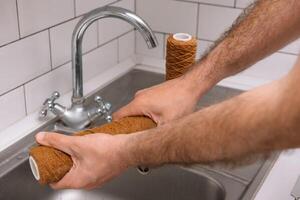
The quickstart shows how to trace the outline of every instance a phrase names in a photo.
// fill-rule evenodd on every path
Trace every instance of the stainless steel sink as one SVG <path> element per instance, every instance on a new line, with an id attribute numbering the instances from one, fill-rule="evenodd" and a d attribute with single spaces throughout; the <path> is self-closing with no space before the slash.
<path id="1" fill-rule="evenodd" d="M 261 160 L 249 165 L 232 169 L 219 166 L 210 167 L 208 166 L 196 165 L 188 167 L 174 166 L 166 166 L 152 170 L 148 175 L 141 175 L 134 169 L 130 169 L 122 175 L 99 189 L 90 191 L 76 190 L 65 190 L 55 191 L 48 187 L 39 185 L 31 173 L 28 162 L 28 148 L 34 144 L 34 135 L 41 130 L 47 130 L 67 133 L 73 130 L 60 129 L 59 119 L 54 119 L 46 125 L 33 132 L 15 144 L 0 153 L 0 200 L 18 200 L 20 199 L 41 200 L 45 199 L 54 200 L 92 200 L 96 199 L 107 200 L 192 200 L 226 200 L 251 199 L 276 158 L 276 154 L 267 160 Z M 133 70 L 90 96 L 86 103 L 89 104 L 95 95 L 100 95 L 113 104 L 113 111 L 129 102 L 137 90 L 157 84 L 164 81 L 164 75 L 138 70 Z M 240 91 L 217 86 L 210 91 L 199 103 L 199 108 L 213 104 L 240 93 Z M 103 124 L 103 119 L 95 122 L 92 126 Z"/>

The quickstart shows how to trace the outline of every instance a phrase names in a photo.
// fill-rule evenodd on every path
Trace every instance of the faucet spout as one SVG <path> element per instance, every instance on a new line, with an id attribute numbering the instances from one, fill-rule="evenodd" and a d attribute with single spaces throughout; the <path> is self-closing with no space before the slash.
<path id="1" fill-rule="evenodd" d="M 73 129 L 80 130 L 85 128 L 91 124 L 97 117 L 104 117 L 108 122 L 112 120 L 110 113 L 111 105 L 100 97 L 99 96 L 95 97 L 93 105 L 87 105 L 84 103 L 85 99 L 83 96 L 83 80 L 82 57 L 82 42 L 84 34 L 88 27 L 98 19 L 111 17 L 121 19 L 133 25 L 143 36 L 149 48 L 155 48 L 158 44 L 156 38 L 150 27 L 139 17 L 132 12 L 128 10 L 118 7 L 106 6 L 91 11 L 83 16 L 74 29 L 72 39 L 72 64 L 73 88 L 72 103 L 71 107 L 67 108 L 56 103 L 55 102 L 60 96 L 58 92 L 54 92 L 51 97 L 47 98 L 43 104 L 43 106 L 40 115 L 41 120 L 46 117 L 49 110 L 50 111 L 60 118 L 61 122 L 66 126 Z"/>
<path id="2" fill-rule="evenodd" d="M 99 19 L 111 17 L 114 18 L 118 18 L 123 20 L 129 23 L 135 27 L 141 34 L 145 40 L 149 48 L 155 48 L 158 44 L 157 40 L 153 32 L 147 23 L 139 17 L 134 13 L 128 10 L 122 8 L 109 6 L 98 8 L 90 12 L 83 17 L 78 23 L 75 28 L 73 32 L 72 41 L 72 59 L 73 81 L 73 87 L 72 104 L 81 104 L 84 102 L 83 91 L 83 80 L 82 57 L 82 42 L 84 34 L 88 27 L 94 22 Z"/>

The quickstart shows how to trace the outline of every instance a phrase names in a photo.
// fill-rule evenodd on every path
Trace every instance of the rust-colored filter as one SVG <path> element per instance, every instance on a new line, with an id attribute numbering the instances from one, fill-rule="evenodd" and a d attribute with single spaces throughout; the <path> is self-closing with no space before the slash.
<path id="1" fill-rule="evenodd" d="M 197 42 L 196 38 L 184 33 L 176 33 L 178 34 L 170 35 L 167 40 L 166 62 L 166 80 L 170 80 L 178 77 L 185 73 L 195 62 L 197 47 Z"/>
<path id="2" fill-rule="evenodd" d="M 30 164 L 34 175 L 37 180 L 42 184 L 47 184 L 56 182 L 62 179 L 62 177 L 72 168 L 73 164 L 71 157 L 67 154 L 59 150 L 50 147 L 42 146 L 37 146 L 30 149 Z M 117 134 L 127 134 L 149 129 L 156 127 L 156 123 L 149 118 L 145 117 L 126 117 L 116 121 L 98 127 L 78 132 L 73 135 L 77 136 L 81 136 L 89 134 L 100 133 L 105 133 L 114 135 Z"/>

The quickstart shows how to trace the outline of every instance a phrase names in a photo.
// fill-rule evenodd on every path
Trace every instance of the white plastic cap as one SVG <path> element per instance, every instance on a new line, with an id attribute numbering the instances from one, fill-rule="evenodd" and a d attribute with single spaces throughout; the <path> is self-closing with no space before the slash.
<path id="1" fill-rule="evenodd" d="M 30 156 L 29 159 L 30 167 L 33 174 L 36 180 L 39 180 L 40 178 L 40 176 L 38 166 L 36 162 L 32 156 Z"/>
<path id="2" fill-rule="evenodd" d="M 191 40 L 192 38 L 192 36 L 186 33 L 177 33 L 173 35 L 173 38 L 176 40 L 186 42 Z"/>

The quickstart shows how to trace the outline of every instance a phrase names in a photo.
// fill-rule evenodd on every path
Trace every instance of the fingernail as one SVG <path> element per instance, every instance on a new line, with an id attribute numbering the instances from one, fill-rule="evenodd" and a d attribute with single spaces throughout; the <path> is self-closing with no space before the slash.
<path id="1" fill-rule="evenodd" d="M 46 132 L 39 132 L 35 137 L 37 141 L 42 141 L 44 139 L 45 133 Z"/>

